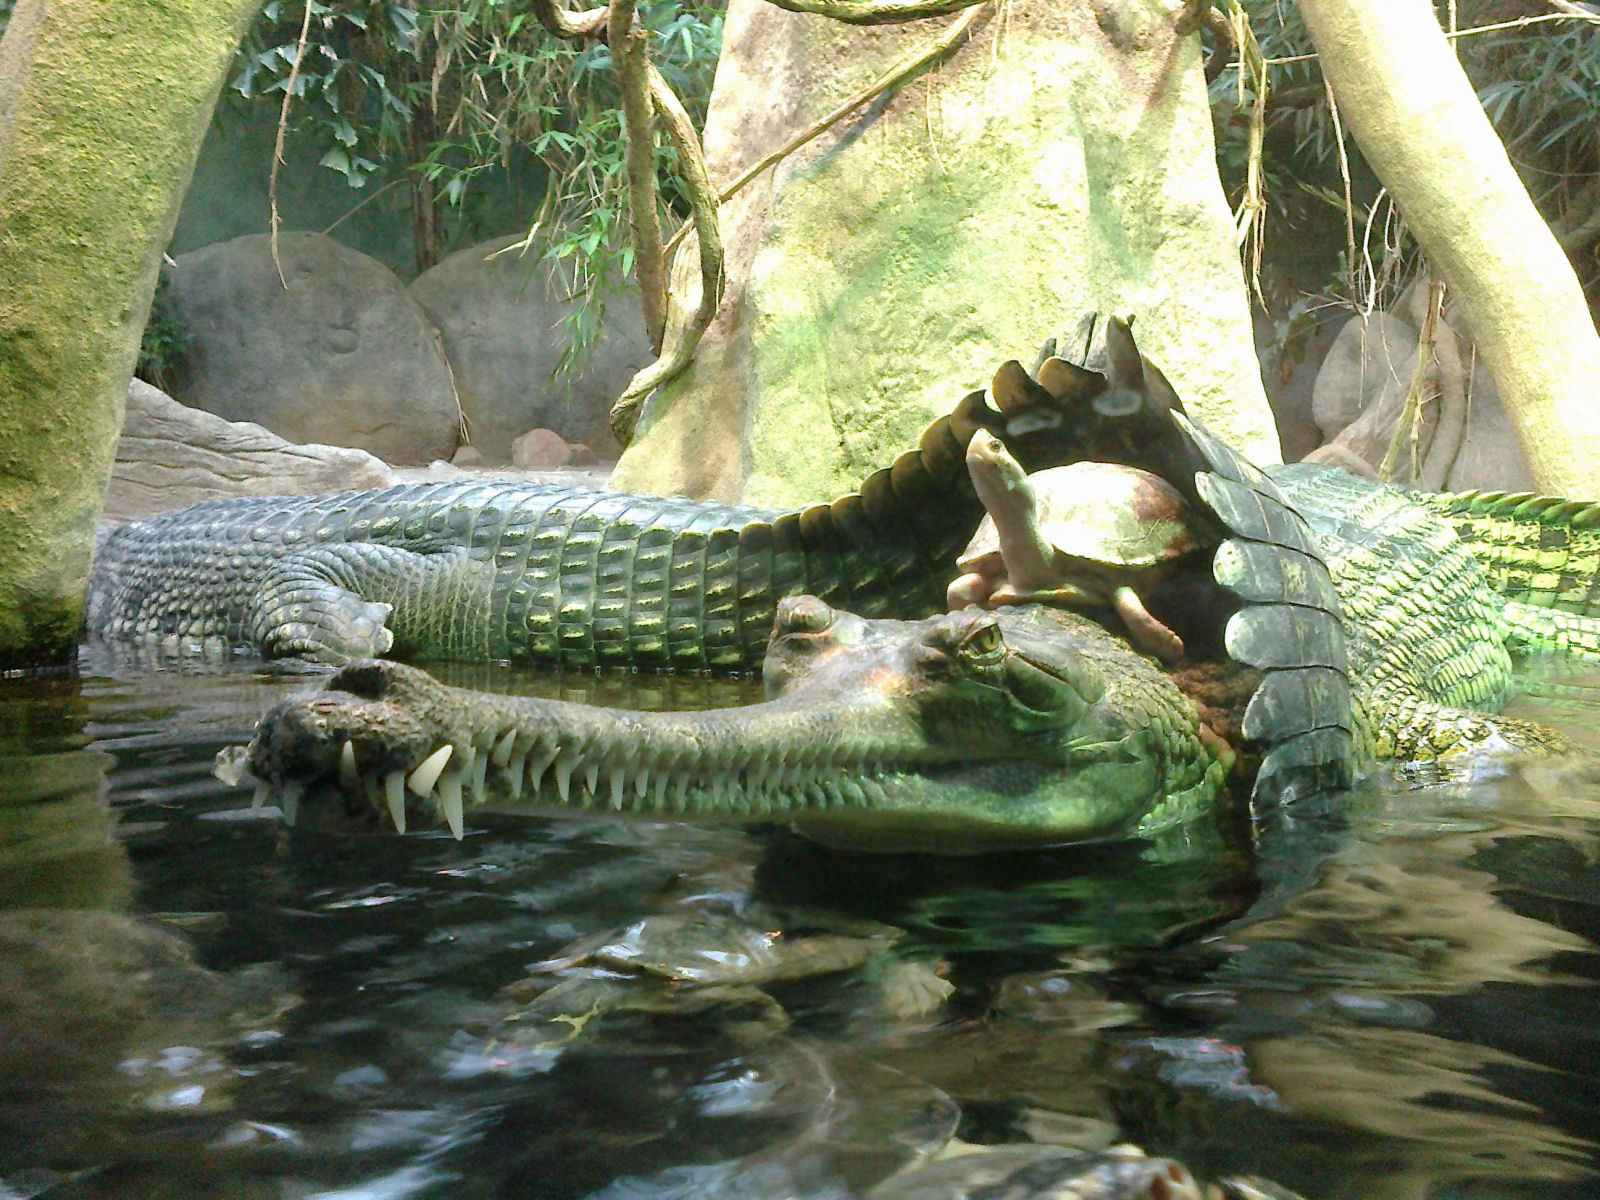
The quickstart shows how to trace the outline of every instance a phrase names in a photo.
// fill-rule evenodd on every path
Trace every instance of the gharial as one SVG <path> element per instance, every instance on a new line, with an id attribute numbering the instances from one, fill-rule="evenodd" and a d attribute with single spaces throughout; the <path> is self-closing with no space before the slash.
<path id="1" fill-rule="evenodd" d="M 1560 735 L 1531 723 L 1490 715 L 1511 687 L 1511 647 L 1553 646 L 1593 654 L 1600 645 L 1594 562 L 1600 507 L 1526 497 L 1417 497 L 1328 468 L 1295 465 L 1263 474 L 1187 418 L 1160 374 L 1139 356 L 1125 325 L 1106 324 L 1102 387 L 1084 402 L 1102 421 L 1069 419 L 1093 457 L 1155 470 L 1185 496 L 1195 537 L 1211 547 L 1209 570 L 1187 573 L 1166 596 L 1146 596 L 1157 619 L 1180 632 L 1189 656 L 1165 670 L 1087 614 L 1036 605 L 962 610 L 913 621 L 863 618 L 812 597 L 782 603 L 766 657 L 767 703 L 702 713 L 640 713 L 450 690 L 411 667 L 374 661 L 344 667 L 321 692 L 287 700 L 268 713 L 233 769 L 291 801 L 309 784 L 336 783 L 349 800 L 407 825 L 407 808 L 419 800 L 460 836 L 468 802 L 521 815 L 583 809 L 745 820 L 783 820 L 826 842 L 871 848 L 958 852 L 1157 832 L 1211 811 L 1242 782 L 1263 801 L 1347 784 L 1357 761 L 1432 758 L 1470 748 L 1561 748 Z"/>

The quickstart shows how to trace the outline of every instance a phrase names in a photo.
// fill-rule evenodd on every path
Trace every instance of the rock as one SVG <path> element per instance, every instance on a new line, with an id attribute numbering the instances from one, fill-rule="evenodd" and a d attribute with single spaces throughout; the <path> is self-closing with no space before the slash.
<path id="1" fill-rule="evenodd" d="M 511 461 L 512 440 L 533 425 L 554 430 L 566 440 L 614 447 L 606 414 L 634 372 L 654 359 L 645 338 L 637 295 L 630 291 L 607 298 L 603 331 L 579 373 L 557 372 L 568 346 L 564 320 L 574 305 L 564 297 L 572 290 L 563 280 L 552 279 L 549 266 L 512 252 L 488 257 L 521 239 L 509 236 L 454 253 L 423 274 L 411 286 L 411 293 L 440 330 L 473 444 L 491 464 Z"/>
<path id="2" fill-rule="evenodd" d="M 385 487 L 397 482 L 394 472 L 381 460 L 361 450 L 333 446 L 292 444 L 257 424 L 230 421 L 181 404 L 137 378 L 130 383 L 124 424 L 106 500 L 105 517 L 112 520 L 134 519 L 217 496 L 305 494 L 352 489 Z"/>
<path id="3" fill-rule="evenodd" d="M 1402 319 L 1381 311 L 1351 317 L 1339 330 L 1322 361 L 1312 388 L 1312 413 L 1325 441 L 1331 441 L 1371 407 L 1380 394 L 1398 386 L 1403 394 L 1410 384 L 1408 365 L 1413 368 L 1418 331 Z"/>
<path id="4" fill-rule="evenodd" d="M 602 461 L 596 452 L 587 445 L 582 443 L 576 443 L 571 446 L 571 457 L 568 464 L 574 466 L 587 467 L 599 465 Z"/>
<path id="5" fill-rule="evenodd" d="M 1447 304 L 1434 331 L 1435 361 L 1424 374 L 1422 416 L 1414 436 L 1408 435 L 1389 477 L 1395 482 L 1455 491 L 1474 489 L 1535 491 L 1531 469 L 1493 381 L 1477 355 L 1457 313 Z M 1427 289 L 1413 286 L 1396 306 L 1403 316 L 1380 312 L 1352 317 L 1336 337 L 1315 383 L 1314 403 L 1319 425 L 1339 427 L 1328 443 L 1306 455 L 1307 460 L 1329 463 L 1379 478 L 1419 365 L 1417 321 L 1422 321 Z"/>
<path id="6" fill-rule="evenodd" d="M 514 440 L 511 445 L 511 461 L 517 467 L 529 470 L 541 470 L 565 466 L 574 461 L 573 448 L 555 431 L 545 428 L 534 428 Z"/>
<path id="7" fill-rule="evenodd" d="M 459 411 L 438 334 L 399 279 L 385 266 L 320 234 L 293 231 L 279 237 L 284 284 L 272 262 L 268 234 L 245 236 L 180 255 L 170 273 L 170 301 L 189 338 L 189 350 L 174 374 L 173 393 L 178 400 L 230 420 L 257 422 L 292 442 L 358 447 L 397 464 L 418 464 L 453 454 L 459 439 Z"/>
<path id="8" fill-rule="evenodd" d="M 458 448 L 451 460 L 452 465 L 459 467 L 476 467 L 484 465 L 485 460 L 482 454 L 475 446 L 468 444 Z"/>
<path id="9" fill-rule="evenodd" d="M 616 488 L 773 505 L 835 498 L 915 442 L 928 423 L 1014 357 L 1029 365 L 1041 344 L 1091 310 L 1124 309 L 1136 314 L 1138 341 L 1214 431 L 1257 461 L 1278 462 L 1279 450 L 1250 334 L 1249 310 L 1228 207 L 1211 157 L 1212 124 L 1196 38 L 1175 35 L 1169 3 L 1147 0 L 1091 5 L 1018 0 L 930 73 L 872 104 L 758 176 L 719 208 L 726 278 L 723 301 L 688 371 L 651 398 L 611 481 Z M 730 0 L 704 139 L 709 175 L 726 181 L 762 158 L 932 36 L 925 22 L 867 30 L 780 10 L 764 0 Z M 677 308 L 691 304 L 699 250 L 690 236 L 673 260 Z"/>

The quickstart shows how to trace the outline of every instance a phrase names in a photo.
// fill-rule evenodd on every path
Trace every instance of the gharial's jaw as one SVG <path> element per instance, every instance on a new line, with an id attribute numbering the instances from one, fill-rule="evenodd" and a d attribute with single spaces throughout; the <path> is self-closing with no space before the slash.
<path id="1" fill-rule="evenodd" d="M 780 612 L 771 659 L 781 695 L 763 704 L 693 713 L 648 713 L 460 691 L 401 664 L 365 661 L 339 671 L 324 692 L 285 701 L 265 716 L 248 752 L 247 773 L 290 804 L 308 784 L 336 783 L 405 830 L 418 803 L 461 837 L 468 805 L 490 812 L 532 815 L 588 810 L 727 820 L 790 820 L 822 841 L 871 848 L 957 852 L 1078 841 L 1120 833 L 1135 825 L 1163 790 L 1163 769 L 1155 736 L 1105 701 L 1100 675 L 1070 644 L 1076 618 L 1058 613 L 1044 620 L 1058 634 L 1033 655 L 1026 648 L 1042 636 L 1027 614 L 952 613 L 923 622 L 865 622 L 836 613 L 812 598 L 798 598 Z"/>

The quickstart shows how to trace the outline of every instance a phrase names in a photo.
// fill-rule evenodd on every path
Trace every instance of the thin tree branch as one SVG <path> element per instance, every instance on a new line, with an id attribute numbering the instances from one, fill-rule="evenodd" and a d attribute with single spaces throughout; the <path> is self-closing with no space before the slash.
<path id="1" fill-rule="evenodd" d="M 601 35 L 606 25 L 608 8 L 602 7 L 573 12 L 560 7 L 552 0 L 529 0 L 536 17 L 547 31 L 561 37 L 575 39 Z"/>
<path id="2" fill-rule="evenodd" d="M 1600 22 L 1600 15 L 1591 10 L 1569 0 L 1546 0 L 1549 6 L 1558 12 L 1593 22 Z"/>
<path id="3" fill-rule="evenodd" d="M 667 285 L 655 170 L 651 85 L 648 63 L 647 31 L 634 27 L 635 0 L 611 0 L 606 32 L 616 67 L 624 114 L 625 166 L 628 185 L 629 220 L 634 252 L 636 278 L 640 292 L 646 333 L 653 352 L 660 354 L 667 308 Z"/>
<path id="4" fill-rule="evenodd" d="M 846 23 L 864 25 L 894 24 L 952 13 L 985 1 L 983 0 L 767 0 L 771 4 L 789 11 L 822 15 Z"/>
<path id="5" fill-rule="evenodd" d="M 287 290 L 287 283 L 282 269 L 279 248 L 280 215 L 278 205 L 277 183 L 280 166 L 284 160 L 287 124 L 300 67 L 308 41 L 312 6 L 310 0 L 305 0 L 304 16 L 298 38 L 295 59 L 291 65 L 275 135 L 275 143 L 269 175 L 269 224 L 271 256 L 282 286 Z"/>
<path id="6" fill-rule="evenodd" d="M 688 365 L 721 300 L 724 280 L 723 267 L 724 257 L 717 216 L 718 196 L 710 181 L 698 135 L 686 110 L 658 70 L 646 60 L 652 102 L 678 152 L 681 181 L 691 205 L 693 223 L 699 240 L 700 284 L 698 301 L 693 311 L 682 322 L 668 322 L 659 358 L 634 376 L 611 409 L 609 423 L 623 445 L 630 443 L 642 405 L 649 394 L 681 373 Z"/>

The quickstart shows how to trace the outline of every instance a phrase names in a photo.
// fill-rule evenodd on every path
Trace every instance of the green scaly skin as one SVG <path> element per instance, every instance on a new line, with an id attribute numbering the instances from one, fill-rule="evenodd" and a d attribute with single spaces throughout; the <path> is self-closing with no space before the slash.
<path id="1" fill-rule="evenodd" d="M 1532 723 L 1488 715 L 1506 702 L 1512 690 L 1515 632 L 1506 615 L 1506 599 L 1497 593 L 1483 565 L 1481 544 L 1469 547 L 1418 495 L 1368 481 L 1336 469 L 1296 465 L 1275 469 L 1271 475 L 1316 532 L 1342 604 L 1356 719 L 1356 748 L 1359 759 L 1423 761 L 1499 740 L 1521 748 L 1551 750 L 1565 747 L 1558 734 Z"/>
<path id="2" fill-rule="evenodd" d="M 864 849 L 965 852 L 1066 843 L 1162 829 L 1210 811 L 1232 762 L 1232 753 L 1202 732 L 1195 708 L 1159 668 L 1085 617 L 1035 606 L 986 613 L 972 608 L 915 622 L 861 619 L 806 596 L 781 605 L 766 662 L 767 703 L 693 713 L 649 713 L 488 694 L 445 687 L 415 668 L 376 660 L 346 666 L 321 693 L 286 700 L 265 716 L 236 775 L 251 775 L 293 811 L 306 784 L 337 780 L 405 829 L 407 807 L 419 804 L 461 836 L 465 806 L 522 816 L 578 811 L 750 821 L 789 821 L 818 841 Z"/>
<path id="3" fill-rule="evenodd" d="M 469 807 L 522 816 L 588 810 L 711 819 L 788 821 L 825 842 L 876 849 L 964 852 L 1154 833 L 1213 811 L 1246 759 L 1229 748 L 1241 719 L 1212 688 L 1201 705 L 1178 686 L 1197 682 L 1189 670 L 1170 675 L 1086 617 L 1036 606 L 945 614 L 918 622 L 862 619 L 803 596 L 781 605 L 765 665 L 769 703 L 694 713 L 642 713 L 449 689 L 413 668 L 373 661 L 345 668 L 323 692 L 287 700 L 266 716 L 237 771 L 294 805 L 306 786 L 335 781 L 404 828 L 409 806 L 461 833 Z M 1510 626 L 1479 562 L 1446 522 L 1402 492 L 1326 468 L 1295 466 L 1272 474 L 1318 535 L 1345 614 L 1357 753 L 1362 760 L 1430 760 L 1473 749 L 1562 750 L 1560 735 L 1531 723 L 1491 715 L 1511 689 Z M 450 747 L 442 775 L 418 768 Z"/>
<path id="4" fill-rule="evenodd" d="M 925 432 L 918 447 L 866 479 L 858 493 L 791 512 L 515 482 L 446 482 L 326 496 L 219 499 L 123 526 L 100 539 L 91 576 L 86 626 L 91 637 L 151 645 L 174 652 L 244 645 L 270 657 L 302 657 L 335 664 L 391 652 L 406 658 L 737 670 L 759 666 L 777 601 L 805 591 L 868 616 L 919 616 L 942 610 L 950 566 L 983 514 L 964 465 L 965 443 L 980 426 L 1001 435 L 1020 418 L 1029 430 L 1006 439 L 1020 459 L 1035 467 L 1061 462 L 1069 409 L 1038 388 L 1003 417 L 973 392 Z"/>
<path id="5" fill-rule="evenodd" d="M 1573 652 L 1600 658 L 1600 504 L 1532 494 L 1476 491 L 1451 494 L 1416 494 L 1413 499 L 1445 519 L 1480 562 L 1494 590 L 1506 599 L 1505 615 L 1515 648 L 1526 653 Z"/>

